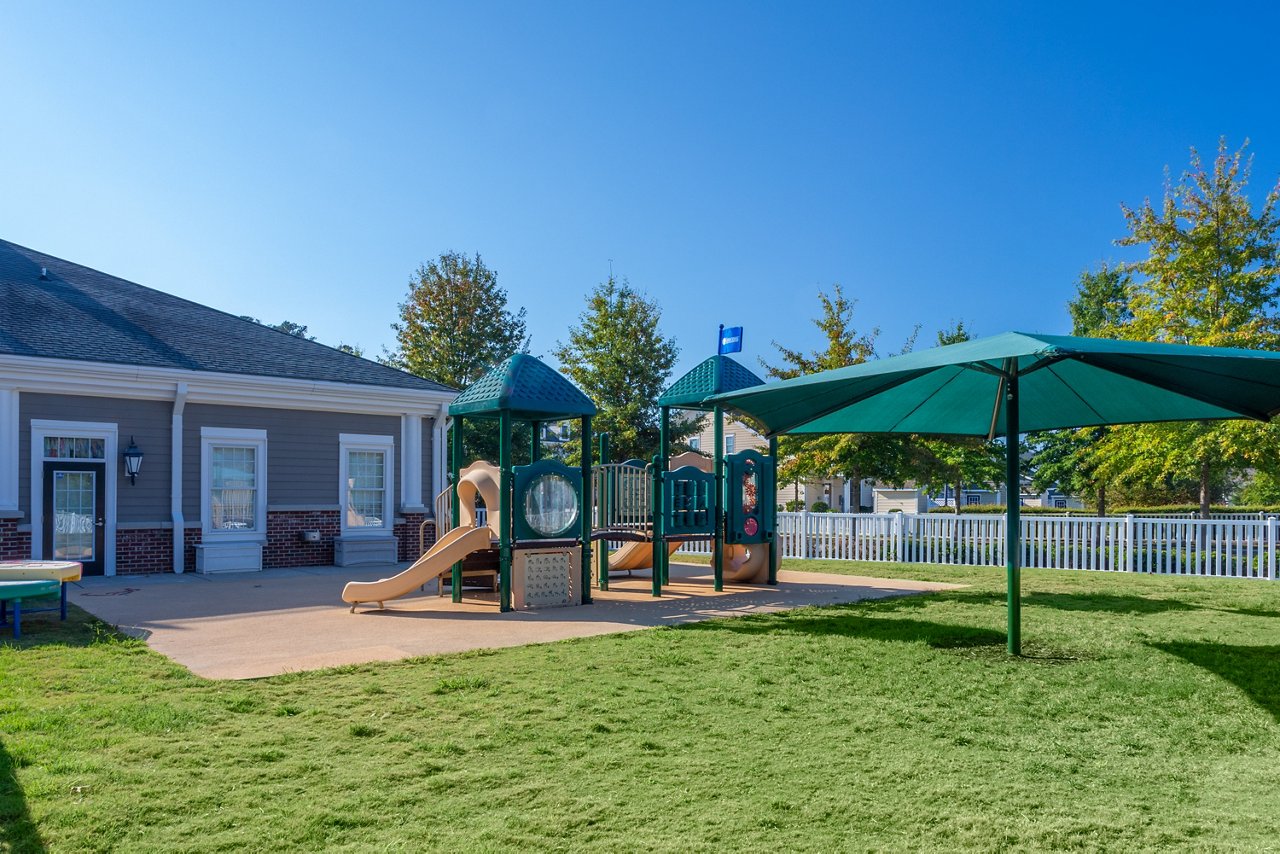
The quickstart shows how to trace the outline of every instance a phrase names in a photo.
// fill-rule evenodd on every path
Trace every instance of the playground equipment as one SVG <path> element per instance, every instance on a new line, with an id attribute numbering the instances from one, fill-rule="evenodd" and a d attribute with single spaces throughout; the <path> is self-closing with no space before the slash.
<path id="1" fill-rule="evenodd" d="M 622 543 L 612 556 L 603 548 L 597 560 L 598 586 L 607 590 L 610 572 L 653 567 L 652 593 L 657 597 L 669 579 L 669 559 L 686 541 L 707 540 L 714 542 L 712 564 L 715 589 L 722 590 L 724 581 L 776 584 L 777 557 L 772 545 L 776 531 L 776 441 L 771 441 L 768 457 L 752 449 L 723 457 L 723 410 L 702 403 L 710 395 L 764 384 L 762 380 L 730 358 L 720 355 L 705 360 L 676 382 L 659 399 L 661 422 L 659 452 L 650 465 L 638 460 L 610 464 L 608 436 L 600 436 L 600 464 L 595 467 L 596 527 L 592 538 Z M 670 459 L 670 410 L 674 408 L 710 411 L 714 418 L 715 450 L 711 459 L 691 452 Z"/>
<path id="2" fill-rule="evenodd" d="M 499 610 L 540 606 L 575 605 L 590 602 L 590 493 L 590 435 L 595 406 L 583 393 L 541 361 L 527 354 L 515 354 L 489 371 L 454 400 L 449 411 L 452 418 L 450 460 L 452 486 L 437 497 L 437 543 L 410 568 L 392 578 L 366 583 L 350 582 L 342 594 L 347 602 L 382 602 L 414 591 L 430 580 L 449 575 L 453 602 L 461 602 L 463 576 L 494 572 L 463 567 L 466 557 L 496 547 Z M 578 420 L 587 452 L 581 468 L 572 468 L 557 460 L 541 459 L 541 423 Z M 499 464 L 477 461 L 463 468 L 469 420 L 498 423 Z M 514 427 L 517 422 L 528 423 L 532 432 L 527 465 L 515 465 Z M 475 498 L 484 501 L 484 522 L 479 524 Z"/>

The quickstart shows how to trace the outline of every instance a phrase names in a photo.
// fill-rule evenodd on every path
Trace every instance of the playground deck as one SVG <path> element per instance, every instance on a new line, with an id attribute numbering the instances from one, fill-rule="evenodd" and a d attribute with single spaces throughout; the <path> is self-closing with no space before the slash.
<path id="1" fill-rule="evenodd" d="M 708 566 L 671 565 L 671 586 L 662 598 L 651 597 L 648 572 L 613 577 L 609 591 L 593 591 L 593 605 L 500 614 L 492 594 L 468 590 L 462 605 L 436 595 L 433 583 L 424 595 L 388 603 L 388 609 L 348 613 L 339 596 L 348 580 L 374 580 L 400 570 L 405 564 L 356 569 L 328 567 L 269 570 L 251 574 L 89 578 L 71 590 L 69 601 L 127 632 L 145 638 L 149 646 L 202 676 L 215 679 L 244 679 L 337 666 L 487 648 L 516 646 L 735 616 L 949 589 L 958 585 L 783 571 L 777 587 L 728 585 L 719 594 L 713 591 Z"/>

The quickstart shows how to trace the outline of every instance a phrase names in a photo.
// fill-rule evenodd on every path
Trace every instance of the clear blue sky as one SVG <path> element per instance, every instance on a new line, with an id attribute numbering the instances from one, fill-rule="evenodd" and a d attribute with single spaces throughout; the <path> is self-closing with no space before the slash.
<path id="1" fill-rule="evenodd" d="M 612 270 L 661 302 L 665 329 L 682 346 L 681 371 L 712 352 L 717 323 L 746 326 L 746 363 L 770 352 L 769 339 L 813 347 L 817 290 L 839 281 L 858 301 L 857 324 L 883 327 L 883 350 L 894 351 L 917 322 L 923 344 L 954 319 L 979 332 L 1068 330 L 1065 304 L 1081 269 L 1121 255 L 1111 242 L 1124 232 L 1119 206 L 1161 193 L 1164 166 L 1182 169 L 1192 144 L 1210 153 L 1220 135 L 1253 142 L 1258 199 L 1280 174 L 1280 69 L 1273 42 L 1280 23 L 1275 4 L 1149 4 L 631 4 L 14 3 L 0 0 L 0 169 L 0 237 L 233 312 L 306 323 L 325 343 L 358 343 L 374 354 L 394 340 L 389 326 L 417 263 L 450 249 L 482 253 L 517 305 L 527 305 L 534 353 L 546 356 L 582 308 L 584 294 Z"/>

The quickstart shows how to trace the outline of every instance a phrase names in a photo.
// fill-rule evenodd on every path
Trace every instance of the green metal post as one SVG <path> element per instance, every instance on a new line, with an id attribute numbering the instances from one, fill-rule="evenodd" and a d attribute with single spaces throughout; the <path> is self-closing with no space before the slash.
<path id="1" fill-rule="evenodd" d="M 660 464 L 660 457 L 655 455 L 652 465 L 651 502 L 651 540 L 653 552 L 652 589 L 652 595 L 656 597 L 662 595 L 662 578 L 656 555 L 661 541 L 663 508 L 662 503 L 662 481 Z"/>
<path id="2" fill-rule="evenodd" d="M 713 410 L 714 428 L 714 521 L 713 566 L 714 590 L 719 591 L 723 590 L 724 510 L 724 426 L 723 409 L 717 405 Z"/>
<path id="3" fill-rule="evenodd" d="M 611 517 L 613 493 L 613 474 L 607 469 L 602 469 L 601 493 L 597 498 L 599 509 L 599 527 L 607 527 Z M 608 567 L 609 553 L 608 540 L 601 540 L 596 552 L 599 590 L 608 590 L 609 578 Z M 610 462 L 610 442 L 608 433 L 601 433 L 598 438 L 598 465 L 607 466 Z"/>
<path id="4" fill-rule="evenodd" d="M 592 521 L 591 517 L 592 497 L 592 420 L 589 415 L 581 418 L 581 432 L 580 443 L 582 450 L 581 468 L 582 486 L 582 507 L 580 518 L 582 546 L 581 557 L 582 604 L 592 603 L 591 576 Z M 602 550 L 607 551 L 607 546 Z"/>
<path id="5" fill-rule="evenodd" d="M 1020 531 L 1019 412 L 1017 364 L 1013 359 L 1006 382 L 1006 485 L 1007 607 L 1007 648 L 1010 655 L 1021 656 L 1021 616 L 1020 583 L 1021 545 Z"/>
<path id="6" fill-rule="evenodd" d="M 452 489 L 451 504 L 451 514 L 452 528 L 461 525 L 460 502 L 458 491 L 459 474 L 462 467 L 463 449 L 463 416 L 455 416 L 453 420 L 450 448 L 450 465 Z M 457 603 L 462 602 L 462 562 L 457 562 L 452 566 L 451 583 L 452 602 Z"/>
<path id="7" fill-rule="evenodd" d="M 513 556 L 511 532 L 512 528 L 512 473 L 511 469 L 512 441 L 512 416 L 509 410 L 503 410 L 500 414 L 500 450 L 499 457 L 500 479 L 499 512 L 500 516 L 499 537 L 499 581 L 500 611 L 507 612 L 512 610 L 512 561 Z"/>
<path id="8" fill-rule="evenodd" d="M 771 517 L 774 534 L 773 540 L 769 545 L 769 558 L 767 583 L 775 586 L 778 582 L 779 553 L 781 545 L 777 530 L 777 493 L 775 487 L 774 494 L 767 496 L 758 496 L 758 500 L 762 502 L 766 501 L 770 503 L 761 505 Z M 769 439 L 769 463 L 775 470 L 774 484 L 776 488 L 776 471 L 778 456 L 778 441 L 776 436 Z"/>
<path id="9" fill-rule="evenodd" d="M 530 464 L 538 462 L 541 456 L 541 446 L 540 433 L 541 423 L 538 421 L 532 421 L 531 426 Z"/>
<path id="10" fill-rule="evenodd" d="M 669 468 L 670 446 L 670 408 L 663 405 L 660 409 L 660 431 L 659 444 L 660 472 L 665 472 Z M 654 559 L 654 571 L 661 570 L 662 583 L 666 585 L 670 583 L 669 572 L 670 555 L 665 540 L 665 529 L 663 535 L 664 539 L 655 546 Z"/>

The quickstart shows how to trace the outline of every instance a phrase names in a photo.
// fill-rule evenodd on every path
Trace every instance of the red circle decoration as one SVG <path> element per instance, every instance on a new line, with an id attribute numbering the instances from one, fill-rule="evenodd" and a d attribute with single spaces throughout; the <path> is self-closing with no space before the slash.
<path id="1" fill-rule="evenodd" d="M 748 517 L 744 522 L 743 528 L 744 532 L 747 536 L 754 536 L 758 530 L 758 523 L 756 519 L 752 517 Z"/>

